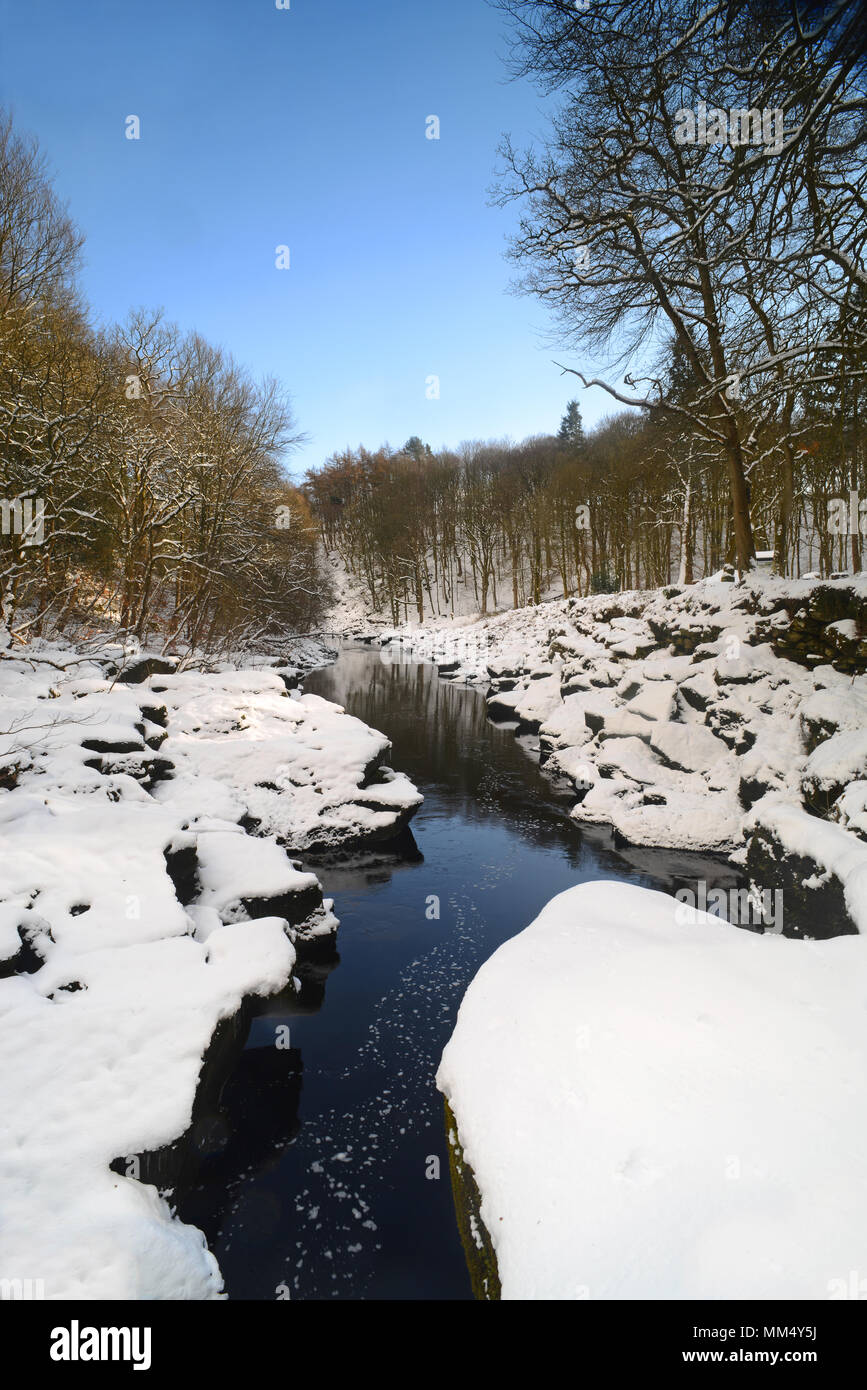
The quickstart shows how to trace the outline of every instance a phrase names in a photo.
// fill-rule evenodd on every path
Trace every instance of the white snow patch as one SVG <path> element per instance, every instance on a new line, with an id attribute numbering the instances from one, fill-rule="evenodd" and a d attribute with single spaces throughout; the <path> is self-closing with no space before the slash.
<path id="1" fill-rule="evenodd" d="M 867 1241 L 867 1207 L 863 1183 L 867 1146 L 860 1105 L 867 1065 L 867 947 L 858 936 L 808 943 L 742 931 L 701 913 L 695 926 L 680 924 L 673 898 L 628 884 L 583 884 L 554 898 L 530 927 L 498 949 L 468 989 L 436 1080 L 454 1110 L 463 1149 L 482 1193 L 481 1216 L 494 1242 L 504 1299 L 751 1298 L 826 1299 L 834 1281 L 862 1264 Z"/>

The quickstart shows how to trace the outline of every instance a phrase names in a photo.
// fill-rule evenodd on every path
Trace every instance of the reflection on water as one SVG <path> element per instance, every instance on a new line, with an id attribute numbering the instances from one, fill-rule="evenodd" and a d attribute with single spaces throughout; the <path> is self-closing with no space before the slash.
<path id="1" fill-rule="evenodd" d="M 419 664 L 385 665 L 375 651 L 349 648 L 335 665 L 309 676 L 304 688 L 336 702 L 393 740 L 392 763 L 414 780 L 426 798 L 400 845 L 317 860 L 315 864 L 341 921 L 338 959 L 300 964 L 301 986 L 265 1003 L 253 1018 L 241 1058 L 215 1102 L 197 1170 L 175 1193 L 179 1215 L 204 1229 L 233 1298 L 465 1299 L 472 1296 L 452 1207 L 440 1098 L 432 1080 L 464 991 L 482 962 L 504 941 L 527 925 L 551 896 L 586 879 L 617 878 L 669 889 L 700 878 L 728 887 L 732 871 L 708 857 L 640 850 L 615 853 L 604 832 L 582 835 L 568 817 L 570 801 L 540 769 L 528 741 L 488 722 L 482 694 L 438 680 L 435 668 Z"/>

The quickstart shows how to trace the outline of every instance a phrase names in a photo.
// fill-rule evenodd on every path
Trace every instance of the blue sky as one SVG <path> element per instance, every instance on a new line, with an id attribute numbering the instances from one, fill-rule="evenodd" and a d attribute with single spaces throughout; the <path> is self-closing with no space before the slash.
<path id="1" fill-rule="evenodd" d="M 58 190 L 87 237 L 83 284 L 97 320 L 119 320 L 131 306 L 164 307 L 169 318 L 227 348 L 257 376 L 276 375 L 291 391 L 299 424 L 311 440 L 289 463 L 297 474 L 346 445 L 400 444 L 416 433 L 436 447 L 470 438 L 521 437 L 555 429 L 569 398 L 578 397 L 587 424 L 613 409 L 607 397 L 558 372 L 544 305 L 507 293 L 515 269 L 502 258 L 515 213 L 487 206 L 502 132 L 525 144 L 545 129 L 545 101 L 531 86 L 506 79 L 504 17 L 479 0 L 293 0 L 287 12 L 270 0 L 0 0 L 0 99 L 46 151 Z M 125 139 L 125 117 L 140 117 L 141 140 Z M 275 269 L 275 247 L 290 246 L 290 270 Z M 425 139 L 427 116 L 440 117 L 441 139 Z M 440 399 L 426 399 L 426 380 L 440 377 Z"/>

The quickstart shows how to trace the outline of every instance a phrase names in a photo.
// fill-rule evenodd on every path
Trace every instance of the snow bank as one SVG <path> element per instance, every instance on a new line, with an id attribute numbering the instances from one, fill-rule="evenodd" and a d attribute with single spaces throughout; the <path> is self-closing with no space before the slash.
<path id="1" fill-rule="evenodd" d="M 292 698 L 283 675 L 269 669 L 174 673 L 149 659 L 85 658 L 66 647 L 39 645 L 0 666 L 0 1280 L 43 1280 L 46 1298 L 220 1298 L 221 1274 L 200 1232 L 179 1222 L 157 1190 L 111 1170 L 112 1162 L 169 1145 L 189 1129 L 201 1067 L 218 1024 L 237 1013 L 245 997 L 275 993 L 289 982 L 298 949 L 320 949 L 339 925 L 316 877 L 290 858 L 288 851 L 393 834 L 422 800 L 407 779 L 385 767 L 389 741 L 316 696 Z"/>
<path id="2" fill-rule="evenodd" d="M 290 696 L 277 673 L 245 670 L 214 677 L 192 672 L 149 680 L 148 688 L 167 703 L 171 716 L 169 736 L 161 751 L 174 765 L 174 776 L 156 791 L 161 802 L 193 815 L 208 803 L 212 790 L 225 802 L 220 815 L 239 812 L 255 821 L 261 833 L 271 834 L 296 851 L 320 849 L 348 842 L 393 837 L 423 800 L 407 777 L 383 765 L 391 745 L 387 738 L 317 695 Z"/>
<path id="3" fill-rule="evenodd" d="M 465 997 L 436 1079 L 456 1118 L 459 1140 L 481 1194 L 481 1216 L 495 1250 L 504 1299 L 824 1298 L 861 1265 L 867 1245 L 867 1203 L 863 1194 L 867 1144 L 860 1103 L 867 1066 L 867 948 L 857 935 L 810 943 L 743 931 L 699 912 L 694 926 L 678 921 L 678 903 L 664 894 L 620 883 L 583 884 L 554 898 L 530 927 L 500 948 L 477 974 Z"/>

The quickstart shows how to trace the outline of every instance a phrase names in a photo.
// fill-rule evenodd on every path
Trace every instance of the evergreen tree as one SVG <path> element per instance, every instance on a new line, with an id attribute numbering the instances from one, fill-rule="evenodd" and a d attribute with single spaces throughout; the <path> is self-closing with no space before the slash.
<path id="1" fill-rule="evenodd" d="M 571 400 L 568 405 L 561 422 L 557 437 L 561 444 L 576 450 L 582 448 L 585 441 L 581 415 L 577 400 Z"/>
<path id="2" fill-rule="evenodd" d="M 430 446 L 422 441 L 419 436 L 412 436 L 406 443 L 403 448 L 402 453 L 407 456 L 411 457 L 417 462 L 424 460 L 432 460 L 433 456 Z"/>

